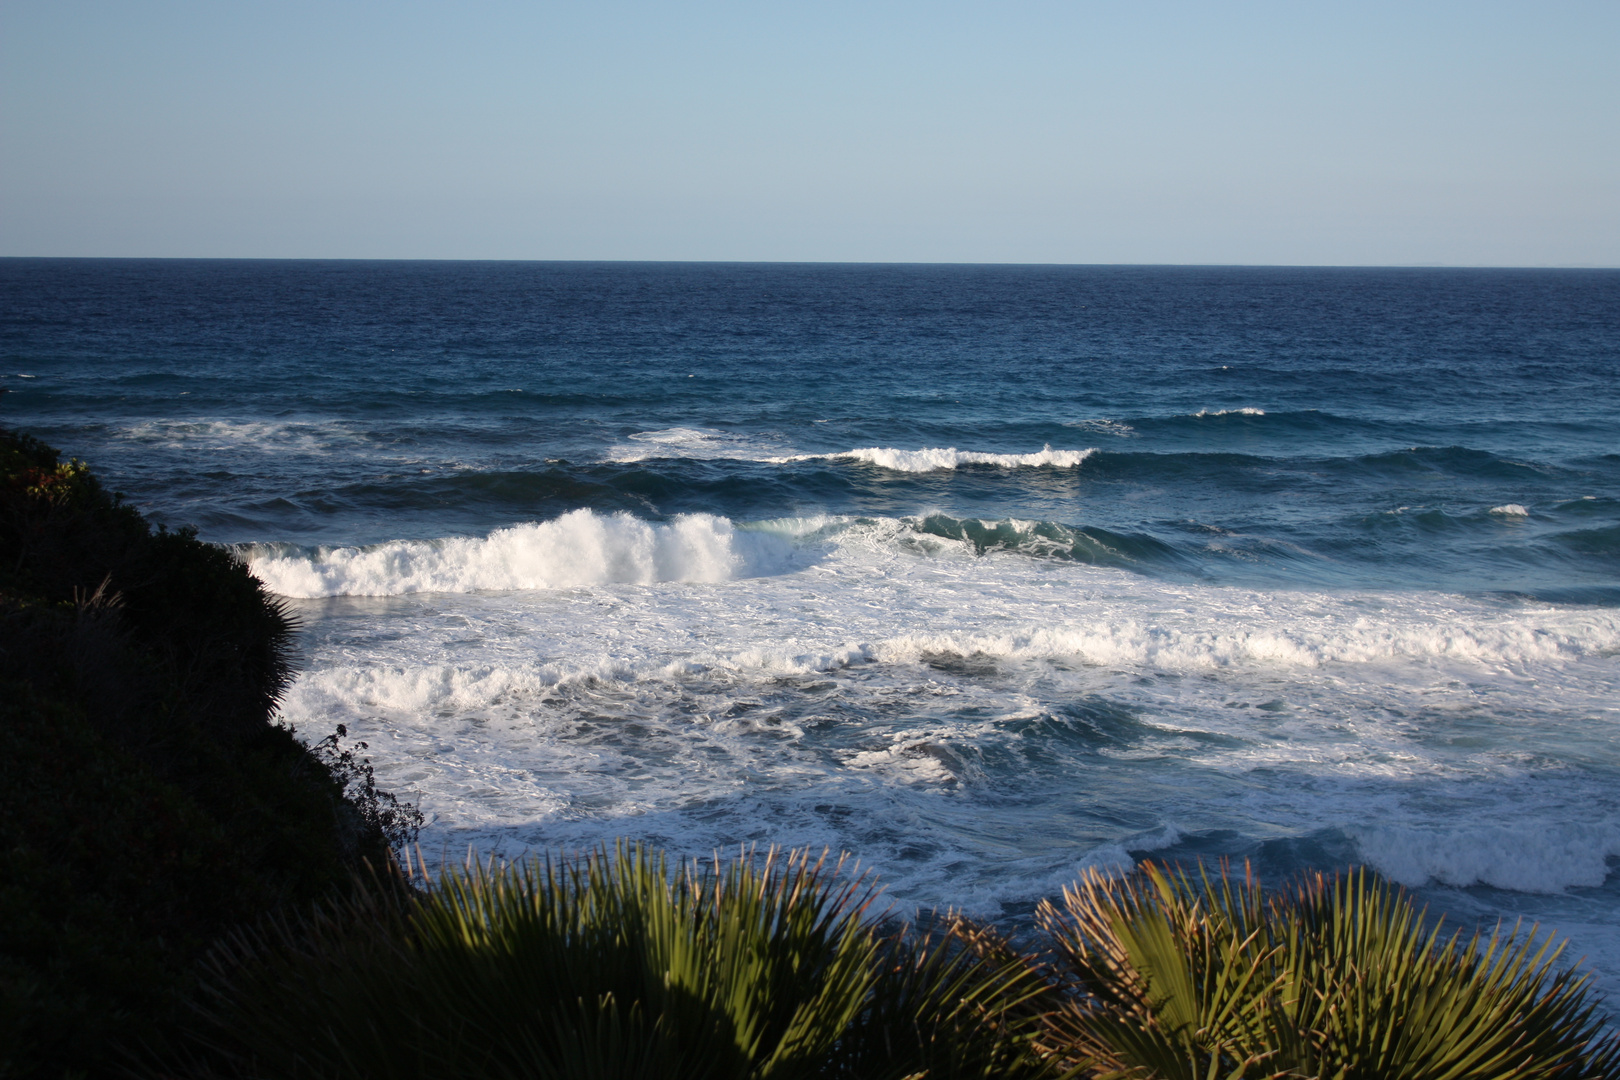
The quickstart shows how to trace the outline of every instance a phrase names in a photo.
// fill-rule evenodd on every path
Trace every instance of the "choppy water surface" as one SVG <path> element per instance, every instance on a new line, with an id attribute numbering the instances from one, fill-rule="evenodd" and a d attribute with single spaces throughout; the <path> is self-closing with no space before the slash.
<path id="1" fill-rule="evenodd" d="M 1089 865 L 1122 866 L 1143 856 L 1251 858 L 1270 876 L 1366 861 L 1466 923 L 1524 916 L 1558 926 L 1620 992 L 1620 272 L 586 264 L 1 261 L 0 416 L 87 460 L 151 516 L 238 546 L 306 621 L 306 669 L 284 706 L 287 719 L 315 735 L 344 722 L 371 742 L 383 783 L 422 805 L 429 848 L 556 849 L 627 834 L 696 854 L 753 842 L 844 847 L 878 871 L 892 900 L 1015 917 Z"/>

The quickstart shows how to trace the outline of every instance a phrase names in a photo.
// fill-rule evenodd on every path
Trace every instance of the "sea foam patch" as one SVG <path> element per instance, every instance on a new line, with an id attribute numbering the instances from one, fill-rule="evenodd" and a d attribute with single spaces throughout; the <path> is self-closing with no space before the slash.
<path id="1" fill-rule="evenodd" d="M 674 427 L 634 433 L 626 437 L 628 441 L 611 447 L 606 454 L 606 460 L 627 463 L 657 459 L 768 461 L 782 450 L 780 443 L 758 435 L 746 435 L 710 428 Z"/>
<path id="2" fill-rule="evenodd" d="M 1574 822 L 1450 829 L 1384 826 L 1350 830 L 1364 858 L 1380 872 L 1406 886 L 1417 887 L 1434 883 L 1459 887 L 1486 885 L 1515 892 L 1556 893 L 1572 887 L 1600 887 L 1609 873 L 1608 860 L 1620 855 L 1620 820 L 1583 823 Z"/>
<path id="3" fill-rule="evenodd" d="M 1262 624 L 1205 630 L 1131 620 L 1103 624 L 1033 627 L 1003 632 L 908 634 L 883 641 L 869 651 L 878 659 L 893 662 L 943 654 L 1031 659 L 1073 658 L 1084 663 L 1195 671 L 1251 665 L 1313 668 L 1328 664 L 1364 664 L 1438 657 L 1480 663 L 1541 661 L 1601 656 L 1620 645 L 1620 619 L 1599 615 L 1558 627 L 1515 621 L 1498 621 L 1465 626 L 1366 621 L 1360 625 L 1296 628 Z"/>
<path id="4" fill-rule="evenodd" d="M 258 420 L 199 419 L 155 419 L 143 421 L 121 429 L 123 438 L 142 445 L 172 449 L 234 451 L 261 453 L 271 449 L 278 453 L 324 455 L 338 449 L 353 451 L 362 444 L 375 442 L 355 424 L 341 421 L 301 422 Z"/>

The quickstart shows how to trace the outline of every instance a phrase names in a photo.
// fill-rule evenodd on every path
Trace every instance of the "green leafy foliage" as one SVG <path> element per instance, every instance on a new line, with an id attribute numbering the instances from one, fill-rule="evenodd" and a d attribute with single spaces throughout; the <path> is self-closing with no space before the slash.
<path id="1" fill-rule="evenodd" d="M 861 878 L 841 881 L 836 869 L 801 853 L 673 869 L 658 855 L 622 845 L 571 861 L 476 865 L 441 876 L 422 897 L 375 888 L 299 920 L 275 920 L 237 937 L 213 959 L 194 1037 L 212 1056 L 188 1066 L 193 1075 L 268 1077 L 754 1078 L 1015 1075 L 1027 1042 L 1005 1020 L 1038 988 L 1025 966 L 1008 957 L 881 935 L 861 919 L 874 895 Z"/>
<path id="2" fill-rule="evenodd" d="M 1115 881 L 1092 873 L 1065 894 L 1063 907 L 1045 903 L 1037 917 L 1056 944 L 1058 986 L 1041 1041 L 1044 1050 L 1076 1072 L 1102 1076 L 1234 1080 L 1241 1077 L 1293 1076 L 1354 1080 L 1485 1080 L 1489 1078 L 1612 1078 L 1620 1075 L 1620 1044 L 1604 1029 L 1585 978 L 1557 966 L 1562 950 L 1537 932 L 1445 937 L 1439 923 L 1430 928 L 1405 894 L 1363 870 L 1330 880 L 1319 875 L 1271 899 L 1253 878 L 1190 876 L 1150 865 L 1134 878 Z"/>
<path id="3" fill-rule="evenodd" d="M 960 916 L 947 914 L 931 932 L 917 933 L 908 926 L 884 938 L 878 957 L 878 971 L 866 1007 L 840 1042 L 835 1075 L 872 1080 L 898 1080 L 910 1076 L 941 1080 L 985 1080 L 1045 1076 L 1048 1070 L 1035 1050 L 1048 983 L 1036 966 L 1029 964 L 999 932 Z"/>

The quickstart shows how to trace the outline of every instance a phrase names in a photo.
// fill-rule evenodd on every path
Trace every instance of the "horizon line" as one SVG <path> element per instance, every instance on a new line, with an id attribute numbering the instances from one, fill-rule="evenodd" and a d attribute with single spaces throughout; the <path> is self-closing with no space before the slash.
<path id="1" fill-rule="evenodd" d="M 455 257 L 283 256 L 157 256 L 135 255 L 17 255 L 0 255 L 0 261 L 197 262 L 496 263 L 570 265 L 805 266 L 978 267 L 1162 268 L 1169 269 L 1364 269 L 1410 270 L 1425 269 L 1469 270 L 1620 270 L 1620 264 L 1582 263 L 1551 263 L 1529 264 L 1420 262 L 1383 263 L 1102 262 L 918 260 L 758 259 L 680 259 L 578 258 L 570 259 Z"/>

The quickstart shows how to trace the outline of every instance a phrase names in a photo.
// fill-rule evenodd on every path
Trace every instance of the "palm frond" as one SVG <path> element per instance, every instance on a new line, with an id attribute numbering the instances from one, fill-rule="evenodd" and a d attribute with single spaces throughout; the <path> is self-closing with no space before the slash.
<path id="1" fill-rule="evenodd" d="M 810 852 L 746 854 L 726 864 L 671 866 L 657 853 L 623 844 L 572 859 L 477 863 L 443 875 L 420 897 L 362 891 L 349 901 L 239 935 L 213 958 L 196 1032 L 223 1074 L 245 1077 L 594 1077 L 714 1080 L 788 1080 L 837 1074 L 856 1043 L 879 1036 L 884 1025 L 901 1033 L 890 1062 L 907 1073 L 922 1071 L 926 1048 L 983 1038 L 980 1025 L 1031 978 L 1021 965 L 986 967 L 966 951 L 898 953 L 862 920 L 876 892 L 867 879 Z M 1015 1059 L 1016 1040 L 992 1040 L 1004 1065 Z M 944 1049 L 933 1058 L 961 1060 Z"/>
<path id="2" fill-rule="evenodd" d="M 1468 939 L 1429 926 L 1406 894 L 1362 869 L 1330 880 L 1320 875 L 1269 899 L 1251 874 L 1196 877 L 1146 864 L 1138 875 L 1118 881 L 1090 873 L 1057 904 L 1043 904 L 1037 918 L 1054 940 L 1057 969 L 1069 992 L 1048 1015 L 1041 1048 L 1075 1072 L 1103 1076 L 1215 1080 L 1284 1075 L 1342 1080 L 1480 1080 L 1513 1077 L 1579 1080 L 1620 1075 L 1620 1043 L 1604 1027 L 1586 977 L 1559 966 L 1563 947 L 1535 929 Z"/>

